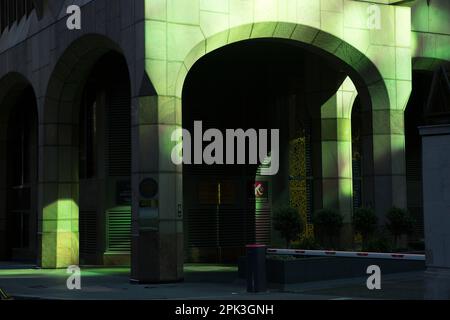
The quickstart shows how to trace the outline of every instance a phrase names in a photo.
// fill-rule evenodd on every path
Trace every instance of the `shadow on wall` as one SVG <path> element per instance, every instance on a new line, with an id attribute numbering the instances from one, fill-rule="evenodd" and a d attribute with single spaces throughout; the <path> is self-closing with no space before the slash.
<path id="1" fill-rule="evenodd" d="M 33 89 L 27 79 L 17 73 L 13 73 L 0 80 L 0 260 L 9 260 L 29 262 L 36 262 L 38 241 L 36 236 L 38 223 L 37 210 L 37 183 L 38 159 L 37 147 L 38 143 L 37 126 L 38 120 L 36 99 Z"/>

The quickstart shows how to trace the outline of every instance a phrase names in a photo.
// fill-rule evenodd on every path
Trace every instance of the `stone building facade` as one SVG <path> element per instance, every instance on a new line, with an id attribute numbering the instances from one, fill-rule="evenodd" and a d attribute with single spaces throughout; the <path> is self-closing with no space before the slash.
<path id="1" fill-rule="evenodd" d="M 408 164 L 408 144 L 416 155 L 421 145 L 407 139 L 405 116 L 411 108 L 410 128 L 447 120 L 448 102 L 448 63 L 450 59 L 450 3 L 445 0 L 417 0 L 408 2 L 391 0 L 103 0 L 71 1 L 2 1 L 0 26 L 0 259 L 35 259 L 43 268 L 58 268 L 81 263 L 113 265 L 131 263 L 131 278 L 143 282 L 175 281 L 183 278 L 183 261 L 232 261 L 247 242 L 265 242 L 276 246 L 279 236 L 270 227 L 270 215 L 274 207 L 291 203 L 309 223 L 315 209 L 336 208 L 344 215 L 343 244 L 351 241 L 351 216 L 355 206 L 372 206 L 381 220 L 391 206 L 414 208 L 420 217 L 421 176 L 417 174 L 418 162 Z M 217 167 L 175 165 L 171 158 L 173 130 L 191 127 L 194 120 L 203 120 L 209 128 L 281 128 L 281 163 L 279 175 L 263 178 L 255 166 Z M 69 29 L 66 21 L 74 12 L 66 10 L 72 5 L 80 6 L 81 29 Z M 265 187 L 268 195 L 256 199 L 251 189 L 256 185 Z M 428 87 L 415 96 L 415 80 L 420 88 Z"/>

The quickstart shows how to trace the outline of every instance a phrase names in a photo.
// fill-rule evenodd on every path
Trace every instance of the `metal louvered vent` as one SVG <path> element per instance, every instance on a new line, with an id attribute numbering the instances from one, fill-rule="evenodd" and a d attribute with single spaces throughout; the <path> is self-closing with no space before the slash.
<path id="1" fill-rule="evenodd" d="M 418 157 L 407 157 L 406 162 L 406 172 L 407 170 L 406 176 L 409 182 L 410 181 L 421 181 L 422 179 L 422 165 L 420 156 Z"/>
<path id="2" fill-rule="evenodd" d="M 408 154 L 406 158 L 406 177 L 407 181 L 408 203 L 408 210 L 415 220 L 414 230 L 414 234 L 419 237 L 423 237 L 424 231 L 423 203 L 422 192 L 422 163 L 420 155 L 416 155 Z"/>
<path id="3" fill-rule="evenodd" d="M 210 209 L 203 209 L 197 208 L 188 211 L 189 234 L 188 242 L 190 247 L 236 247 L 245 246 L 249 241 L 254 242 L 255 226 L 255 215 L 243 209 L 229 208 L 222 208 L 218 210 Z M 264 228 L 256 231 L 260 238 L 266 238 L 266 235 L 262 235 Z"/>
<path id="4" fill-rule="evenodd" d="M 80 251 L 80 255 L 85 255 L 96 254 L 97 242 L 96 217 L 96 211 L 81 211 L 79 219 Z"/>
<path id="5" fill-rule="evenodd" d="M 414 219 L 415 220 L 414 229 L 414 234 L 422 238 L 423 238 L 424 232 L 424 222 L 423 207 L 408 207 L 408 210 Z"/>
<path id="6" fill-rule="evenodd" d="M 314 193 L 313 195 L 314 182 L 312 162 L 312 150 L 311 129 L 309 125 L 305 129 L 305 150 L 306 172 L 306 181 L 307 203 L 307 222 L 312 224 L 312 218 L 314 210 Z"/>
<path id="7" fill-rule="evenodd" d="M 269 244 L 271 239 L 270 240 L 271 230 L 271 213 L 269 205 L 267 203 L 267 207 L 265 204 L 262 208 L 257 208 L 256 210 L 255 225 L 256 223 L 255 238 L 255 243 L 262 244 Z"/>
<path id="8" fill-rule="evenodd" d="M 314 183 L 313 179 L 308 179 L 306 182 L 307 202 L 307 222 L 311 224 L 313 221 L 313 217 L 314 207 L 313 203 L 314 199 L 313 193 Z"/>
<path id="9" fill-rule="evenodd" d="M 111 90 L 109 103 L 107 110 L 108 127 L 107 128 L 108 152 L 108 173 L 110 177 L 126 176 L 130 176 L 131 172 L 131 120 L 130 107 L 129 90 L 122 87 L 116 87 Z"/>
<path id="10" fill-rule="evenodd" d="M 107 235 L 107 252 L 131 252 L 131 217 L 129 207 L 119 208 L 120 209 L 109 210 L 107 213 L 108 234 Z"/>
<path id="11" fill-rule="evenodd" d="M 217 213 L 210 209 L 204 209 L 196 208 L 188 211 L 189 235 L 189 247 L 211 247 L 218 246 L 218 232 L 217 217 Z"/>

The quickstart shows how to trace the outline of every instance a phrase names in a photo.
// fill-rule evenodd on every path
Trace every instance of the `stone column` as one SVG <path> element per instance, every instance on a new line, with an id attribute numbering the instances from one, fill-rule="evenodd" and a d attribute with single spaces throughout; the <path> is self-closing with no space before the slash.
<path id="1" fill-rule="evenodd" d="M 147 96 L 133 98 L 132 156 L 133 154 L 132 173 L 133 203 L 132 208 L 132 253 L 131 280 L 140 283 L 153 283 L 178 281 L 183 279 L 183 220 L 182 166 L 173 164 L 171 157 L 172 150 L 176 143 L 171 141 L 173 131 L 181 127 L 181 99 L 171 96 Z"/>
<path id="2" fill-rule="evenodd" d="M 38 196 L 38 221 L 39 265 L 43 268 L 60 268 L 79 264 L 79 245 L 78 174 L 78 151 L 77 142 L 72 124 L 58 124 L 39 124 L 39 173 Z"/>
<path id="3" fill-rule="evenodd" d="M 387 109 L 378 109 L 378 106 L 373 106 L 373 110 L 363 112 L 362 117 L 363 177 L 363 189 L 364 191 L 363 202 L 365 206 L 374 208 L 376 213 L 379 218 L 379 224 L 385 224 L 385 214 L 394 206 L 405 209 L 407 205 L 406 198 L 405 138 L 404 135 L 404 114 L 403 110 Z"/>
<path id="4" fill-rule="evenodd" d="M 5 258 L 7 249 L 7 238 L 6 219 L 7 209 L 6 205 L 7 193 L 7 144 L 6 136 L 7 124 L 2 121 L 0 124 L 0 259 Z"/>
<path id="5" fill-rule="evenodd" d="M 321 145 L 322 167 L 322 203 L 324 208 L 331 208 L 336 209 L 344 216 L 344 226 L 341 235 L 341 244 L 345 246 L 352 243 L 352 231 L 353 193 L 352 170 L 352 144 L 351 121 L 351 112 L 357 93 L 356 89 L 351 81 L 348 77 L 335 94 L 324 103 L 321 108 Z"/>
<path id="6" fill-rule="evenodd" d="M 450 299 L 450 185 L 450 125 L 423 127 L 419 130 L 422 136 L 423 177 L 425 237 L 426 255 L 426 264 L 427 268 L 426 277 L 426 293 L 425 298 L 432 299 Z"/>

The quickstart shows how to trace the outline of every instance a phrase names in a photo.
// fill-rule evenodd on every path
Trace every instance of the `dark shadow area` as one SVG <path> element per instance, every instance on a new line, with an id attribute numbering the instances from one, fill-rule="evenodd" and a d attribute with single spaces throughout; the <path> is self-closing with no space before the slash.
<path id="1" fill-rule="evenodd" d="M 437 68 L 434 72 L 428 71 L 413 71 L 413 83 L 412 93 L 405 111 L 405 125 L 406 169 L 408 209 L 416 221 L 414 237 L 413 241 L 423 240 L 424 236 L 423 190 L 422 183 L 422 138 L 419 133 L 419 127 L 423 126 L 445 124 L 450 123 L 450 89 L 448 80 L 450 72 L 444 66 Z"/>
<path id="2" fill-rule="evenodd" d="M 5 175 L 6 181 L 5 204 L 6 212 L 4 245 L 6 244 L 4 253 L 0 259 L 24 263 L 35 263 L 37 256 L 37 229 L 38 225 L 37 208 L 37 203 L 38 143 L 38 120 L 36 98 L 32 86 L 27 86 L 17 92 L 10 102 L 9 110 L 9 114 L 7 123 L 5 159 L 6 170 Z"/>
<path id="3" fill-rule="evenodd" d="M 310 219 L 314 208 L 320 208 L 322 199 L 319 180 L 321 175 L 320 142 L 313 151 L 313 140 L 320 141 L 320 120 L 313 126 L 313 118 L 320 119 L 320 107 L 340 86 L 343 76 L 337 68 L 324 59 L 319 58 L 303 48 L 284 42 L 263 39 L 239 42 L 214 51 L 197 62 L 188 74 L 183 93 L 183 127 L 190 132 L 194 144 L 194 121 L 202 121 L 203 132 L 211 128 L 219 129 L 225 138 L 226 129 L 280 129 L 280 171 L 274 176 L 260 176 L 261 163 L 249 165 L 248 144 L 246 150 L 246 165 L 183 165 L 183 184 L 186 234 L 185 243 L 187 262 L 236 262 L 238 257 L 243 254 L 245 245 L 251 243 L 271 244 L 276 236 L 271 227 L 271 213 L 274 207 L 290 204 L 290 185 L 297 183 L 297 190 L 301 190 L 294 201 L 303 202 L 305 210 L 302 214 Z M 254 194 L 257 186 L 265 190 L 262 194 Z M 227 153 L 225 149 L 222 157 L 225 161 Z M 325 69 L 328 73 L 328 78 L 323 77 Z M 205 148 L 209 143 L 202 143 Z"/>
<path id="4" fill-rule="evenodd" d="M 129 264 L 129 257 L 131 248 L 131 104 L 130 79 L 125 59 L 120 53 L 110 52 L 101 57 L 96 63 L 89 75 L 83 90 L 79 116 L 79 191 L 80 259 L 81 264 L 95 265 L 112 264 Z"/>

